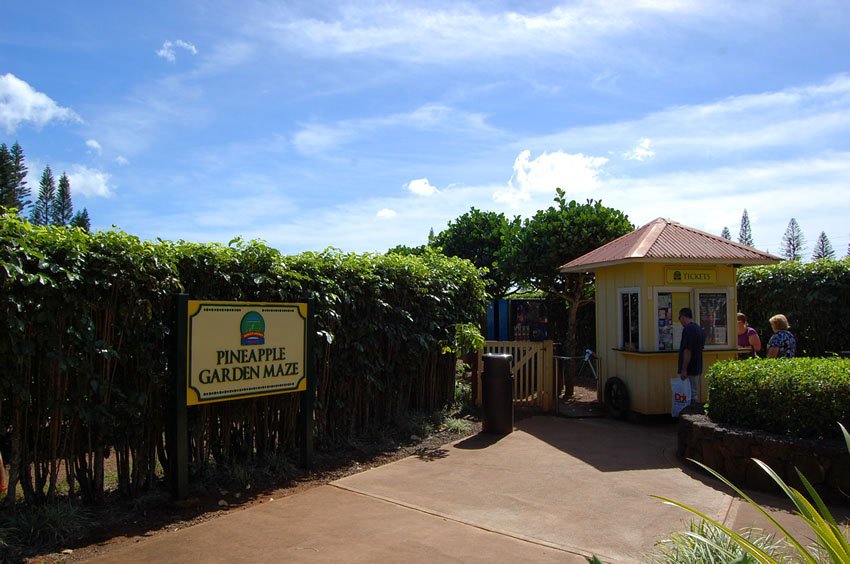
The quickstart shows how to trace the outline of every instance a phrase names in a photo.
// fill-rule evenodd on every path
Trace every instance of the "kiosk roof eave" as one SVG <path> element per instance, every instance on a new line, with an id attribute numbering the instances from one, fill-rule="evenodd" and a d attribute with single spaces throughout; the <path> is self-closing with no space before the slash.
<path id="1" fill-rule="evenodd" d="M 731 260 L 728 258 L 696 258 L 674 257 L 667 257 L 663 258 L 629 258 L 617 260 L 584 264 L 572 267 L 565 265 L 559 268 L 559 272 L 566 273 L 595 272 L 599 269 L 628 264 L 663 264 L 696 265 L 709 265 L 726 264 L 736 267 L 753 266 L 773 264 L 780 262 L 779 258 L 775 260 L 759 259 L 741 259 Z"/>

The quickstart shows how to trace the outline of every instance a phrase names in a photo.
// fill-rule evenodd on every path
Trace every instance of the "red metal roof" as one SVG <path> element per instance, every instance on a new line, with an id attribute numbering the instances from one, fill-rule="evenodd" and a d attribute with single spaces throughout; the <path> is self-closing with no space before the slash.
<path id="1" fill-rule="evenodd" d="M 560 270 L 566 272 L 592 271 L 596 268 L 631 262 L 674 262 L 682 264 L 714 264 L 719 263 L 745 265 L 771 264 L 779 262 L 780 258 L 745 245 L 734 242 L 684 225 L 664 218 L 658 218 L 631 233 L 621 237 L 562 266 Z"/>

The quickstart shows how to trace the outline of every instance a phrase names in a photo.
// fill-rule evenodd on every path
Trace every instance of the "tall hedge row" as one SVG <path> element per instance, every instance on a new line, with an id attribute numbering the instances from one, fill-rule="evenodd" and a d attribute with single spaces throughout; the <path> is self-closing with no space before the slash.
<path id="1" fill-rule="evenodd" d="M 741 268 L 738 274 L 738 308 L 747 315 L 750 324 L 758 330 L 765 346 L 772 333 L 768 319 L 778 313 L 785 314 L 789 320 L 792 332 L 797 339 L 797 355 L 812 356 L 826 356 L 850 349 L 850 333 L 846 328 L 846 322 L 850 317 L 850 259 L 837 260 L 822 260 L 805 263 L 794 261 L 785 261 L 777 265 Z"/>
<path id="2" fill-rule="evenodd" d="M 317 321 L 316 350 L 318 372 L 317 437 L 320 444 L 345 439 L 371 425 L 389 424 L 413 408 L 433 409 L 445 405 L 453 396 L 454 363 L 444 351 L 456 324 L 476 321 L 481 318 L 485 291 L 478 271 L 468 262 L 431 252 L 421 256 L 347 254 L 337 251 L 286 256 L 258 242 L 233 241 L 230 245 L 161 242 L 151 243 L 115 230 L 89 235 L 77 229 L 33 226 L 11 214 L 0 217 L 0 401 L 0 444 L 11 465 L 11 482 L 21 484 L 27 502 L 36 503 L 56 496 L 61 477 L 86 501 L 98 502 L 104 491 L 104 458 L 115 455 L 120 490 L 129 496 L 152 486 L 158 462 L 167 469 L 163 436 L 168 383 L 168 350 L 175 292 L 186 291 L 192 298 L 273 301 L 315 300 Z M 212 460 L 221 462 L 290 451 L 294 448 L 297 393 L 190 408 L 191 453 L 194 469 Z"/>

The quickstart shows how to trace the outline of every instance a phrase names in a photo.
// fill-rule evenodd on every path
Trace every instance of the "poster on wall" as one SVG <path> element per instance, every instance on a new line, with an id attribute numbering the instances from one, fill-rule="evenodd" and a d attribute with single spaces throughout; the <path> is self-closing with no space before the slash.
<path id="1" fill-rule="evenodd" d="M 518 299 L 509 301 L 512 326 L 513 333 L 512 340 L 521 341 L 541 341 L 549 339 L 549 326 L 545 302 L 541 300 L 522 300 Z"/>
<path id="2" fill-rule="evenodd" d="M 658 295 L 657 308 L 658 341 L 657 346 L 659 351 L 669 351 L 673 350 L 673 326 L 672 295 L 668 293 L 663 293 Z"/>
<path id="3" fill-rule="evenodd" d="M 658 292 L 657 297 L 657 307 L 658 351 L 677 351 L 680 346 L 683 328 L 678 319 L 678 313 L 682 308 L 691 307 L 691 292 Z"/>
<path id="4" fill-rule="evenodd" d="M 728 331 L 727 312 L 728 298 L 725 292 L 712 293 L 704 292 L 699 293 L 699 323 L 705 332 L 706 336 L 706 345 L 724 345 L 728 343 Z"/>

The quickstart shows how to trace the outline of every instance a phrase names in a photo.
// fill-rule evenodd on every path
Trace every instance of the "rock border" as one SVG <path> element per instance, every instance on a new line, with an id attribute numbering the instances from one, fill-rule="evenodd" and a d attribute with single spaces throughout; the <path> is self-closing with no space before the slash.
<path id="1" fill-rule="evenodd" d="M 804 488 L 795 470 L 799 469 L 828 504 L 850 505 L 850 454 L 844 441 L 834 440 L 795 439 L 770 433 L 723 426 L 712 421 L 704 414 L 684 414 L 679 418 L 677 455 L 682 459 L 694 459 L 719 472 L 738 487 L 749 488 L 782 494 L 777 485 L 752 459 L 756 458 L 766 463 L 788 484 L 804 492 Z"/>

